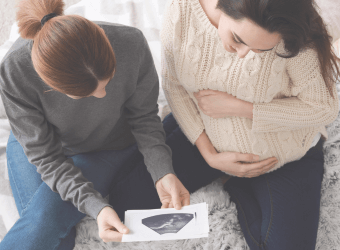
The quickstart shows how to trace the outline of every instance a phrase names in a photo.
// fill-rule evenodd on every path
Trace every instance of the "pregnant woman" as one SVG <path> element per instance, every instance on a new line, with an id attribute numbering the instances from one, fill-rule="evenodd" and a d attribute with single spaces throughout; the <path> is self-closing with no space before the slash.
<path id="1" fill-rule="evenodd" d="M 149 48 L 143 34 L 135 28 L 107 23 L 94 23 L 76 15 L 63 16 L 63 2 L 59 0 L 22 0 L 17 15 L 20 36 L 6 56 L 1 65 L 1 94 L 12 130 L 7 147 L 8 170 L 10 182 L 20 218 L 11 229 L 0 244 L 0 249 L 44 250 L 53 249 L 72 250 L 75 242 L 75 225 L 87 214 L 97 220 L 100 237 L 105 241 L 120 241 L 123 233 L 129 232 L 110 204 L 115 197 L 110 195 L 110 203 L 104 199 L 110 192 L 112 186 L 134 167 L 136 162 L 144 161 L 148 170 L 146 176 L 152 180 L 147 188 L 156 191 L 154 184 L 157 180 L 158 206 L 161 200 L 165 207 L 173 203 L 179 207 L 189 204 L 189 193 L 175 175 L 172 165 L 171 150 L 165 143 L 165 134 L 159 117 L 157 103 L 159 84 L 158 78 Z M 138 144 L 139 152 L 134 144 Z"/>
<path id="2" fill-rule="evenodd" d="M 323 159 L 322 144 L 327 135 L 325 126 L 337 118 L 339 102 L 336 91 L 335 78 L 339 77 L 338 59 L 332 51 L 330 37 L 313 1 L 309 0 L 171 0 L 167 8 L 162 32 L 163 56 L 163 86 L 174 116 L 190 142 L 195 145 L 209 165 L 232 176 L 224 185 L 237 207 L 239 221 L 250 249 L 301 250 L 315 249 L 319 215 L 321 182 L 323 177 Z M 251 169 L 246 164 L 236 165 L 231 160 L 245 162 L 234 153 L 252 153 L 258 156 L 254 161 L 274 158 L 271 163 L 261 168 Z"/>

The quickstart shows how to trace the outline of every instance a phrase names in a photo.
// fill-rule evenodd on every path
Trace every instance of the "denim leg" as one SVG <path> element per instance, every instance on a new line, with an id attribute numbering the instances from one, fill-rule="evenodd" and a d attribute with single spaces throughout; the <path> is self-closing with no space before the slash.
<path id="1" fill-rule="evenodd" d="M 86 215 L 81 213 L 69 202 L 62 201 L 59 194 L 52 192 L 50 188 L 42 181 L 36 171 L 36 167 L 28 162 L 20 144 L 11 135 L 7 149 L 7 155 L 11 185 L 18 209 L 21 217 L 15 224 L 7 234 L 1 243 L 0 250 L 11 249 L 39 250 L 58 249 L 74 249 L 75 231 L 74 226 Z M 104 151 L 73 156 L 72 158 L 76 166 L 81 168 L 83 175 L 94 184 L 95 189 L 99 191 L 104 198 L 108 194 L 113 181 L 121 179 L 119 177 L 121 168 L 130 162 L 136 152 L 136 147 L 132 146 L 124 150 L 108 151 Z"/>
<path id="2" fill-rule="evenodd" d="M 23 149 L 18 141 L 17 141 L 12 132 L 11 131 L 8 141 L 7 148 L 6 148 L 8 172 L 12 191 L 20 217 L 23 210 L 26 206 L 29 201 L 42 183 L 41 176 L 37 171 L 35 166 L 29 163 Z"/>
<path id="3" fill-rule="evenodd" d="M 188 140 L 177 125 L 175 129 L 167 136 L 166 142 L 172 150 L 172 157 L 174 170 L 178 178 L 188 190 L 191 193 L 210 183 L 224 174 L 224 173 L 209 166 L 201 155 L 196 146 L 193 146 Z M 132 209 L 153 209 L 162 207 L 152 179 L 143 161 L 140 161 L 134 169 L 121 181 L 114 186 L 110 195 L 110 203 L 117 213 L 121 220 L 124 220 L 124 211 Z"/>
<path id="4" fill-rule="evenodd" d="M 315 249 L 319 218 L 321 191 L 321 185 L 323 177 L 323 162 L 322 144 L 319 143 L 316 147 L 310 149 L 302 159 L 289 163 L 277 170 L 267 174 L 254 178 L 240 178 L 232 177 L 225 185 L 225 189 L 229 192 L 232 201 L 236 204 L 238 212 L 238 217 L 246 240 L 251 250 L 259 249 L 276 250 L 310 250 Z"/>

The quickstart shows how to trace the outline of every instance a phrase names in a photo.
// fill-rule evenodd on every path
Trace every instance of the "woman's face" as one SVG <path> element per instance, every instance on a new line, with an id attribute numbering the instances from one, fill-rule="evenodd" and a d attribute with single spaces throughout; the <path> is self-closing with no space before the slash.
<path id="1" fill-rule="evenodd" d="M 222 12 L 219 20 L 218 27 L 218 33 L 222 41 L 224 48 L 229 52 L 233 53 L 237 53 L 240 58 L 244 58 L 249 52 L 251 50 L 256 53 L 260 53 L 271 50 L 279 43 L 282 38 L 279 33 L 270 33 L 261 27 L 255 24 L 251 21 L 249 19 L 235 20 Z"/>

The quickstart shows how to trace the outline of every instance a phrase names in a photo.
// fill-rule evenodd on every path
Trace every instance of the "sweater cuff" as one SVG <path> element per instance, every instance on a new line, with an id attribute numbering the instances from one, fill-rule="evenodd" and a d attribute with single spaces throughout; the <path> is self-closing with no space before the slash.
<path id="1" fill-rule="evenodd" d="M 170 166 L 166 166 L 160 167 L 154 169 L 149 168 L 148 170 L 153 180 L 154 184 L 155 185 L 157 181 L 166 175 L 170 173 L 171 173 L 177 176 L 175 173 L 173 168 L 171 164 Z"/>
<path id="2" fill-rule="evenodd" d="M 111 207 L 112 209 L 112 206 L 108 204 L 108 203 L 104 198 L 100 199 L 97 197 L 94 196 L 87 198 L 85 204 L 85 213 L 90 216 L 96 220 L 99 213 L 104 207 Z"/>

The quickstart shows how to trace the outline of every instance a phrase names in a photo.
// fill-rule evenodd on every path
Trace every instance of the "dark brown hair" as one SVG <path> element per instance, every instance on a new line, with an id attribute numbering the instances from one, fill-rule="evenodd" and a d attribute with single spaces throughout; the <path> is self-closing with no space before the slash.
<path id="1" fill-rule="evenodd" d="M 17 15 L 17 20 L 21 37 L 34 40 L 32 50 L 32 60 L 35 70 L 45 83 L 53 89 L 65 94 L 82 97 L 87 96 L 94 92 L 98 85 L 98 81 L 109 79 L 113 77 L 116 66 L 116 62 L 114 52 L 110 43 L 104 31 L 96 24 L 78 15 L 63 15 L 64 4 L 62 0 L 23 0 L 19 3 Z M 59 15 L 47 21 L 42 28 L 41 20 L 44 16 L 51 13 Z"/>
<path id="2" fill-rule="evenodd" d="M 309 47 L 316 48 L 323 77 L 326 83 L 328 89 L 333 97 L 332 86 L 340 76 L 340 72 L 339 65 L 340 59 L 337 57 L 332 49 L 332 39 L 327 30 L 325 24 L 317 11 L 317 7 L 314 0 L 219 0 L 216 7 L 235 20 L 239 20 L 246 18 L 252 21 L 259 26 L 271 33 L 277 32 L 282 35 L 285 45 L 285 50 L 289 53 L 286 55 L 278 55 L 285 58 L 290 58 L 296 56 L 300 51 Z"/>

